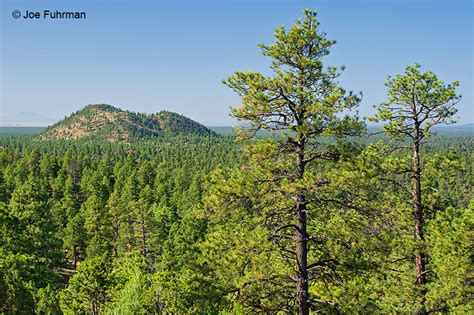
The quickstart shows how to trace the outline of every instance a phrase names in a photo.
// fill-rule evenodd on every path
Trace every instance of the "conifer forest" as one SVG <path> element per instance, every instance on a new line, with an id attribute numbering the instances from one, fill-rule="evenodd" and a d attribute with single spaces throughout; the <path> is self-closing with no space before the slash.
<path id="1" fill-rule="evenodd" d="M 0 135 L 0 313 L 11 314 L 356 314 L 468 314 L 473 312 L 474 137 L 473 131 L 452 131 L 461 97 L 457 81 L 449 82 L 420 63 L 408 65 L 399 73 L 392 73 L 380 86 L 385 92 L 384 101 L 375 105 L 375 115 L 364 117 L 357 112 L 363 94 L 346 90 L 340 82 L 345 68 L 331 65 L 326 60 L 336 42 L 326 34 L 315 11 L 305 10 L 293 26 L 275 28 L 273 42 L 260 45 L 261 54 L 269 61 L 266 73 L 246 71 L 231 73 L 221 82 L 242 101 L 232 107 L 230 115 L 240 123 L 234 133 L 222 134 L 176 113 L 140 114 L 103 104 L 89 105 L 42 131 L 22 134 L 4 133 Z"/>

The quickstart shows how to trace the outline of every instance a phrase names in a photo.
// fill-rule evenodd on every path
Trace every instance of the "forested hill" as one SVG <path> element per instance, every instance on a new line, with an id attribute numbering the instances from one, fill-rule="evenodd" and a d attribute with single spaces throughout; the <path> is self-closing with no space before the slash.
<path id="1" fill-rule="evenodd" d="M 186 117 L 172 112 L 164 111 L 154 114 L 148 114 L 125 111 L 107 104 L 96 104 L 89 105 L 47 128 L 47 129 L 37 137 L 42 140 L 73 140 L 80 139 L 103 140 L 114 142 L 132 142 L 138 140 L 154 137 L 159 137 L 165 135 L 197 135 L 202 136 L 217 135 L 214 132 L 202 125 Z"/>

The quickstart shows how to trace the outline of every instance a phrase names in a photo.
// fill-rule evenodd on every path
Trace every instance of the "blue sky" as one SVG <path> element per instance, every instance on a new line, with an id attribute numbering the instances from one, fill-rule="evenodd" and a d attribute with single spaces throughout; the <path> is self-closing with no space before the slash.
<path id="1" fill-rule="evenodd" d="M 337 42 L 325 63 L 333 65 L 345 65 L 346 69 L 340 80 L 342 86 L 348 90 L 363 91 L 364 97 L 359 110 L 362 116 L 373 114 L 372 105 L 383 101 L 386 90 L 384 83 L 388 75 L 402 72 L 405 66 L 418 62 L 427 70 L 435 71 L 444 82 L 460 80 L 459 92 L 463 97 L 459 105 L 459 123 L 474 123 L 473 74 L 473 1 L 373 0 L 265 1 L 89 1 L 23 1 L 1 0 L 1 93 L 0 124 L 47 125 L 90 103 L 107 103 L 128 110 L 152 113 L 165 109 L 183 114 L 207 125 L 232 125 L 236 122 L 228 116 L 230 106 L 239 106 L 239 98 L 220 81 L 238 70 L 267 71 L 269 60 L 261 55 L 257 43 L 272 43 L 274 28 L 281 25 L 289 26 L 302 15 L 303 8 L 317 10 L 322 29 Z M 87 16 L 86 20 L 16 20 L 11 17 L 12 10 L 46 11 L 85 11 Z"/>

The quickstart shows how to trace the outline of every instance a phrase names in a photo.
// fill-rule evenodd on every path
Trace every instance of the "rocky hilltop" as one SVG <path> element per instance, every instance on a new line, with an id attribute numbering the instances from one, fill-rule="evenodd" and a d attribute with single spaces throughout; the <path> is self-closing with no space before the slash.
<path id="1" fill-rule="evenodd" d="M 37 137 L 42 140 L 75 140 L 80 139 L 103 140 L 113 142 L 132 142 L 137 140 L 163 136 L 164 135 L 193 135 L 204 136 L 215 135 L 215 133 L 204 126 L 184 116 L 168 111 L 163 111 L 153 114 L 138 113 L 127 111 L 105 104 L 91 104 L 65 118 L 49 127 Z"/>

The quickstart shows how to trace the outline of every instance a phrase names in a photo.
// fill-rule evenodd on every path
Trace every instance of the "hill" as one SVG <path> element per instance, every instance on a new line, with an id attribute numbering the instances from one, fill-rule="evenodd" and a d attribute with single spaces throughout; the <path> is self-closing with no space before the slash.
<path id="1" fill-rule="evenodd" d="M 71 140 L 82 139 L 103 140 L 113 142 L 130 142 L 151 137 L 159 137 L 165 135 L 195 135 L 204 136 L 215 135 L 215 133 L 204 126 L 184 116 L 168 111 L 162 111 L 155 114 L 135 113 L 136 112 L 125 111 L 107 104 L 92 104 L 85 107 L 49 127 L 37 137 L 42 140 Z"/>

